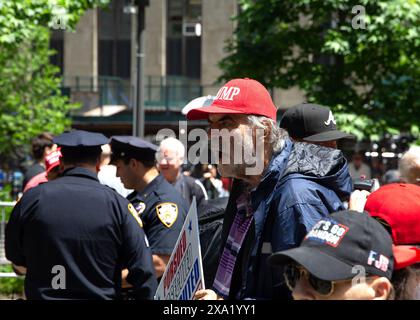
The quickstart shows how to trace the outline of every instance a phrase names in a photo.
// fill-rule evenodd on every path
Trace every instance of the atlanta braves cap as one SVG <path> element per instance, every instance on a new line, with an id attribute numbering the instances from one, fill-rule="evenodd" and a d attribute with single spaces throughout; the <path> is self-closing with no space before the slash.
<path id="1" fill-rule="evenodd" d="M 336 140 L 344 138 L 354 138 L 353 135 L 337 130 L 335 119 L 330 108 L 315 104 L 303 103 L 298 105 L 297 105 L 290 108 L 284 113 L 280 121 L 280 127 L 287 130 L 289 134 L 289 136 L 295 139 L 301 139 L 308 142 L 320 142 Z"/>
<path id="2" fill-rule="evenodd" d="M 361 266 L 365 268 L 367 274 L 382 276 L 390 279 L 393 271 L 393 262 L 392 239 L 380 223 L 366 214 L 348 210 L 334 213 L 318 222 L 306 236 L 299 247 L 275 253 L 269 257 L 268 262 L 272 265 L 283 265 L 294 261 L 301 265 L 315 276 L 323 280 L 334 281 L 351 279 L 355 276 L 354 267 Z"/>

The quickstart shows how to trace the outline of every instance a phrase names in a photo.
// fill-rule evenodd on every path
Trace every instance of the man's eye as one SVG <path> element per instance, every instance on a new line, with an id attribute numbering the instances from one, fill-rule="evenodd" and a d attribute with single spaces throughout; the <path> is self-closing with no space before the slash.
<path id="1" fill-rule="evenodd" d="M 227 121 L 227 123 L 225 125 L 226 128 L 228 128 L 232 129 L 237 127 L 237 123 L 236 123 L 233 121 Z"/>

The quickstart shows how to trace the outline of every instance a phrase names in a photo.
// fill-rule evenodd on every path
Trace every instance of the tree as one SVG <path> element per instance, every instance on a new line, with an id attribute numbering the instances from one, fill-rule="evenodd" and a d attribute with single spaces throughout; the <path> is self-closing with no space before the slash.
<path id="1" fill-rule="evenodd" d="M 420 103 L 420 1 L 412 0 L 239 0 L 241 10 L 236 18 L 237 26 L 234 36 L 227 44 L 228 56 L 219 63 L 224 71 L 222 79 L 229 79 L 235 77 L 251 77 L 257 79 L 270 88 L 288 88 L 297 86 L 305 91 L 307 100 L 330 106 L 335 110 L 341 128 L 361 136 L 375 137 L 385 132 L 395 132 L 404 131 L 419 136 Z"/>
<path id="2" fill-rule="evenodd" d="M 58 68 L 52 65 L 49 59 L 54 52 L 49 49 L 50 29 L 60 19 L 59 23 L 65 23 L 66 29 L 70 30 L 74 27 L 84 11 L 96 5 L 105 5 L 109 0 L 99 0 L 95 1 L 77 0 L 54 1 L 50 0 L 20 0 L 10 1 L 0 0 L 0 167 L 4 166 L 11 160 L 19 158 L 23 148 L 27 147 L 30 143 L 31 138 L 44 131 L 55 133 L 60 133 L 70 126 L 69 112 L 77 106 L 69 103 L 68 98 L 62 95 L 60 90 L 61 80 L 58 74 Z"/>

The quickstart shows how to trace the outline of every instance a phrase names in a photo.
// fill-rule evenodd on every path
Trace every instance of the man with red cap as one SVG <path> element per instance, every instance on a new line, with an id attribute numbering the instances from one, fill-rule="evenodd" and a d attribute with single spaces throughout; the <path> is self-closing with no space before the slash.
<path id="1" fill-rule="evenodd" d="M 60 148 L 56 150 L 51 152 L 45 156 L 45 165 L 46 171 L 40 173 L 29 180 L 25 187 L 23 191 L 25 192 L 32 188 L 48 181 L 56 179 L 59 175 L 59 171 L 60 159 L 61 155 Z"/>
<path id="2" fill-rule="evenodd" d="M 197 292 L 195 299 L 258 299 L 291 298 L 280 272 L 274 272 L 267 262 L 268 256 L 273 252 L 296 247 L 317 221 L 333 212 L 344 209 L 342 201 L 348 198 L 352 189 L 351 179 L 349 175 L 346 161 L 341 151 L 328 148 L 318 145 L 289 141 L 286 132 L 277 125 L 276 118 L 277 110 L 266 88 L 257 81 L 245 78 L 231 80 L 220 89 L 210 106 L 190 110 L 187 114 L 188 120 L 207 119 L 209 123 L 209 135 L 211 139 L 211 150 L 222 176 L 234 178 L 230 199 L 226 209 L 221 240 L 221 256 L 212 290 L 204 290 Z"/>
<path id="3" fill-rule="evenodd" d="M 420 187 L 413 184 L 402 184 L 396 183 L 383 186 L 368 196 L 364 209 L 373 217 L 383 224 L 391 235 L 394 243 L 393 249 L 395 261 L 394 272 L 391 281 L 394 287 L 396 300 L 420 300 Z"/>

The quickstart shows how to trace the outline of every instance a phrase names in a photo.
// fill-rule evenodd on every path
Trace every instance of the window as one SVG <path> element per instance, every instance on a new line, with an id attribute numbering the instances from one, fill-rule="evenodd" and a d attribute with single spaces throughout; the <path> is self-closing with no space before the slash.
<path id="1" fill-rule="evenodd" d="M 167 75 L 188 77 L 197 79 L 201 77 L 201 36 L 193 35 L 190 34 L 186 35 L 184 31 L 186 26 L 193 26 L 196 24 L 201 24 L 201 16 L 202 0 L 167 0 L 168 19 L 167 22 Z"/>

